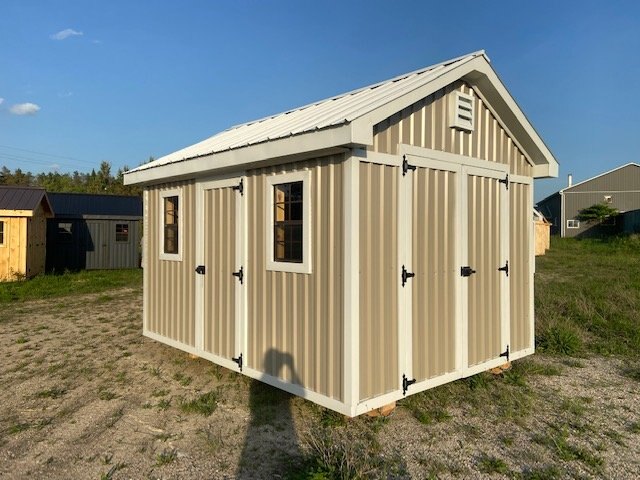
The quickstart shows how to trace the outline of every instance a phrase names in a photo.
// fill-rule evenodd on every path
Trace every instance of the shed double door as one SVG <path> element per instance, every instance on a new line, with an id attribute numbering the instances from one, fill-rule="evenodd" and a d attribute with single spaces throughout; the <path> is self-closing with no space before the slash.
<path id="1" fill-rule="evenodd" d="M 242 194 L 237 187 L 239 180 L 232 180 L 213 181 L 202 184 L 199 197 L 202 219 L 200 227 L 201 239 L 199 256 L 201 263 L 196 268 L 196 274 L 201 282 L 200 302 L 201 306 L 199 343 L 202 350 L 223 360 L 233 361 L 239 364 L 239 354 L 242 343 L 242 333 L 241 323 L 242 306 L 241 297 L 246 284 L 246 268 L 243 264 L 242 239 Z"/>
<path id="2" fill-rule="evenodd" d="M 399 236 L 399 265 L 401 270 L 400 305 L 401 330 L 404 334 L 400 365 L 401 379 L 414 380 L 423 389 L 463 376 L 470 375 L 505 362 L 501 356 L 508 341 L 508 284 L 503 267 L 508 259 L 508 225 L 507 206 L 508 196 L 504 182 L 506 172 L 423 158 L 406 156 L 411 167 L 400 180 L 400 211 L 411 212 L 401 222 Z"/>

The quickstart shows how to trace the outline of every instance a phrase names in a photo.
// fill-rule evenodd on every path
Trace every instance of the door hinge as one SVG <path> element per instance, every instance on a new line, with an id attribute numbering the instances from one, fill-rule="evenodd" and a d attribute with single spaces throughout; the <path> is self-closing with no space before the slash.
<path id="1" fill-rule="evenodd" d="M 402 170 L 402 174 L 404 177 L 409 170 L 415 171 L 417 167 L 414 165 L 410 165 L 407 159 L 406 160 L 406 155 L 403 155 Z"/>
<path id="2" fill-rule="evenodd" d="M 506 174 L 506 176 L 504 179 L 500 179 L 499 182 L 504 184 L 507 190 L 509 189 L 509 185 L 510 181 L 509 178 L 509 174 Z"/>
<path id="3" fill-rule="evenodd" d="M 461 268 L 461 276 L 466 277 L 468 277 L 477 272 L 469 266 L 464 266 L 462 267 Z"/>
<path id="4" fill-rule="evenodd" d="M 243 284 L 243 280 L 244 276 L 243 271 L 243 267 L 241 266 L 238 272 L 233 272 L 232 275 L 238 278 L 241 284 Z"/>
<path id="5" fill-rule="evenodd" d="M 510 349 L 508 344 L 505 351 L 498 356 L 502 357 L 506 357 L 506 360 L 509 361 Z"/>
<path id="6" fill-rule="evenodd" d="M 206 272 L 206 267 L 203 265 L 198 265 L 195 270 L 196 273 L 202 275 L 204 275 Z"/>
<path id="7" fill-rule="evenodd" d="M 237 357 L 232 358 L 232 362 L 233 361 L 238 364 L 239 368 L 239 369 L 242 373 L 243 367 L 243 355 L 242 353 Z"/>
<path id="8" fill-rule="evenodd" d="M 402 274 L 401 272 L 402 287 L 404 287 L 407 282 L 408 279 L 411 278 L 415 277 L 415 273 L 407 271 L 404 265 L 402 265 Z"/>
<path id="9" fill-rule="evenodd" d="M 498 268 L 498 271 L 504 271 L 507 277 L 509 276 L 509 263 L 507 259 L 505 266 Z"/>
<path id="10" fill-rule="evenodd" d="M 406 395 L 406 393 L 409 387 L 410 386 L 416 383 L 416 379 L 412 379 L 410 380 L 405 376 L 407 375 L 403 374 L 402 385 L 403 391 L 403 395 Z"/>
<path id="11" fill-rule="evenodd" d="M 243 179 L 241 179 L 238 185 L 232 187 L 233 190 L 238 190 L 242 197 L 243 195 L 243 190 L 244 192 L 243 183 Z"/>

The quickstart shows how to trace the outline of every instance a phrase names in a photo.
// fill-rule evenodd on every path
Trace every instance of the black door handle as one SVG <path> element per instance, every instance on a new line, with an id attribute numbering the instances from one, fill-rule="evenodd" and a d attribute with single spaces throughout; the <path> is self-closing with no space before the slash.
<path id="1" fill-rule="evenodd" d="M 461 276 L 466 277 L 471 276 L 471 275 L 476 273 L 476 271 L 469 266 L 464 266 L 462 267 L 461 268 Z"/>
<path id="2" fill-rule="evenodd" d="M 204 275 L 206 270 L 205 266 L 204 265 L 200 265 L 196 267 L 195 271 L 197 274 Z"/>

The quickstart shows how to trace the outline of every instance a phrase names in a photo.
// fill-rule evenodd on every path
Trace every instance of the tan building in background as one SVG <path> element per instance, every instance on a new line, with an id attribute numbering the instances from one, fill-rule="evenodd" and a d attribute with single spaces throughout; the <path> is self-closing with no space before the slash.
<path id="1" fill-rule="evenodd" d="M 423 390 L 495 367 L 534 352 L 533 279 L 534 267 L 533 178 L 557 176 L 557 163 L 497 76 L 484 52 L 477 52 L 339 96 L 233 128 L 126 173 L 125 184 L 144 184 L 144 335 L 240 372 L 352 417 Z"/>
<path id="2" fill-rule="evenodd" d="M 17 280 L 31 277 L 44 272 L 46 252 L 46 219 L 53 217 L 53 211 L 44 189 L 37 188 L 10 186 L 0 186 L 0 281 Z"/>

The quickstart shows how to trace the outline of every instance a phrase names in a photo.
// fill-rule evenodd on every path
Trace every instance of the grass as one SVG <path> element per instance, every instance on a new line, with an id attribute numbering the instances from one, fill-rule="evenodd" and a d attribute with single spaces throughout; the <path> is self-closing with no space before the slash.
<path id="1" fill-rule="evenodd" d="M 177 452 L 174 448 L 169 450 L 165 450 L 156 456 L 156 466 L 163 466 L 171 463 L 176 460 L 177 456 Z"/>
<path id="2" fill-rule="evenodd" d="M 503 460 L 493 456 L 482 454 L 478 461 L 478 467 L 480 472 L 490 474 L 495 473 L 499 474 L 506 475 L 510 470 L 507 465 Z"/>
<path id="3" fill-rule="evenodd" d="M 640 274 L 640 235 L 599 239 L 572 239 L 552 238 L 551 248 L 544 257 L 537 257 L 536 290 L 536 334 L 539 351 L 560 355 L 580 355 L 584 354 L 617 355 L 633 358 L 640 358 Z"/>
<path id="4" fill-rule="evenodd" d="M 142 269 L 123 269 L 121 270 L 98 270 L 39 275 L 27 281 L 7 282 L 0 283 L 0 304 L 37 300 L 74 295 L 108 292 L 114 289 L 129 287 L 142 287 Z M 99 297 L 99 301 L 108 301 L 112 298 L 105 295 Z"/>
<path id="5" fill-rule="evenodd" d="M 216 410 L 219 393 L 216 391 L 211 391 L 188 401 L 184 401 L 180 403 L 180 408 L 183 412 L 200 414 L 204 416 L 209 416 Z"/>

